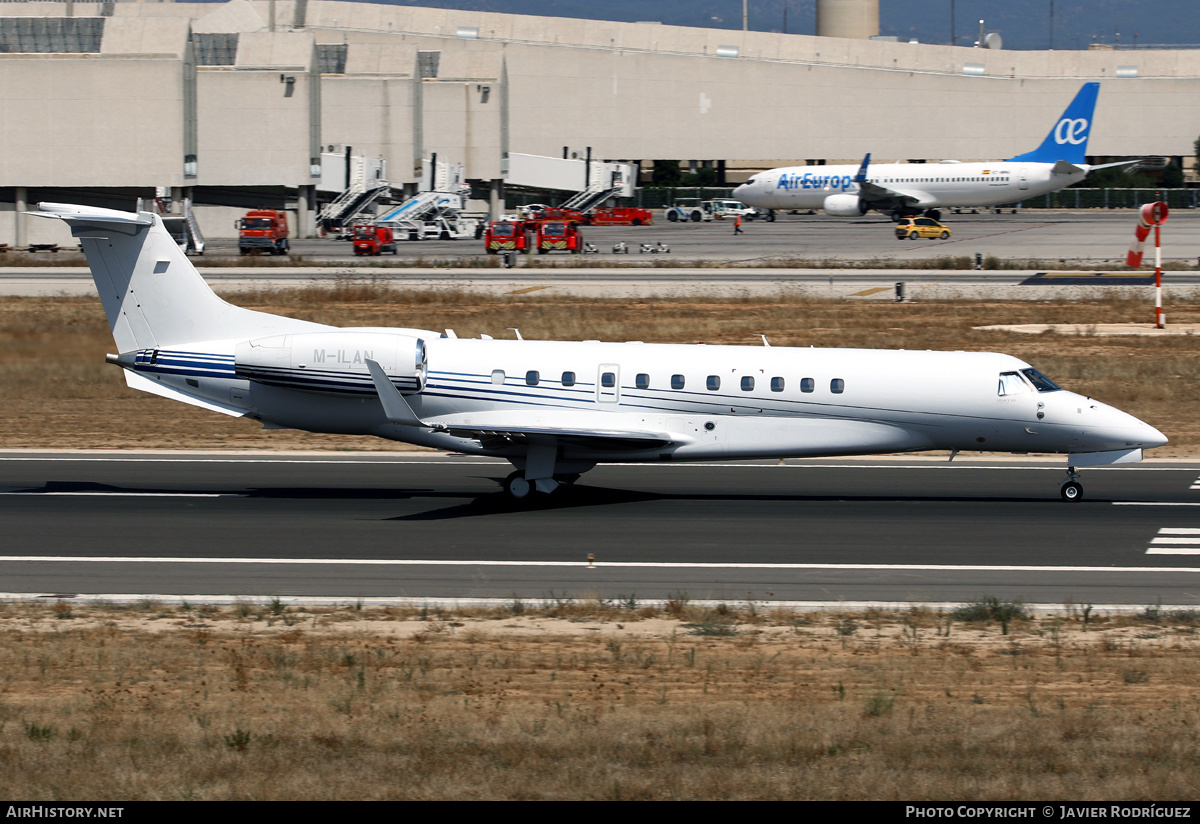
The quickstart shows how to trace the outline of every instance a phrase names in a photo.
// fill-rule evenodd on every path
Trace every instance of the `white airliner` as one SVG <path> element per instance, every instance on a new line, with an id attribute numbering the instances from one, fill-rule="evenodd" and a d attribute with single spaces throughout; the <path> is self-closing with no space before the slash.
<path id="1" fill-rule="evenodd" d="M 156 215 L 44 203 L 37 215 L 64 220 L 83 246 L 119 352 L 106 359 L 122 368 L 128 386 L 215 411 L 259 420 L 267 427 L 374 436 L 457 452 L 505 458 L 516 467 L 504 485 L 513 498 L 549 492 L 602 462 L 679 461 L 871 454 L 933 450 L 1068 453 L 1068 473 L 1060 488 L 1066 501 L 1083 496 L 1075 467 L 1141 460 L 1143 449 L 1167 443 L 1162 433 L 1122 411 L 1060 388 L 1020 359 L 993 353 L 792 348 L 748 346 L 460 339 L 451 332 L 404 328 L 341 328 L 234 307 L 213 294 Z"/>
<path id="2" fill-rule="evenodd" d="M 1093 170 L 1129 164 L 1136 160 L 1089 166 L 1086 162 L 1086 147 L 1100 83 L 1086 82 L 1038 148 L 1007 160 L 969 163 L 947 160 L 932 164 L 870 164 L 870 153 L 860 166 L 846 165 L 785 167 L 758 173 L 733 191 L 733 196 L 750 206 L 771 210 L 820 209 L 833 216 L 861 216 L 872 210 L 890 214 L 894 220 L 921 213 L 936 220 L 942 217 L 938 207 L 975 207 L 1013 203 L 1062 189 L 1082 180 Z"/>

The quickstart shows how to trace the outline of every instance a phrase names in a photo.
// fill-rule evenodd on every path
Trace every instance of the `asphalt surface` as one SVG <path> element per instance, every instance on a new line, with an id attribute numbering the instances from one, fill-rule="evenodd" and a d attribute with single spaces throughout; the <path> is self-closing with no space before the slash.
<path id="1" fill-rule="evenodd" d="M 1086 500 L 1069 505 L 1058 498 L 1062 463 L 985 459 L 948 463 L 923 459 L 794 461 L 753 464 L 604 466 L 535 505 L 515 505 L 499 490 L 506 463 L 433 455 L 34 454 L 0 454 L 0 515 L 5 537 L 0 555 L 0 592 L 25 595 L 168 596 L 472 600 L 600 596 L 659 599 L 682 592 L 695 599 L 784 602 L 964 602 L 988 595 L 1047 605 L 1200 605 L 1200 464 L 1165 462 L 1083 471 Z"/>
<path id="2" fill-rule="evenodd" d="M 945 214 L 942 221 L 952 232 L 950 240 L 897 240 L 891 219 L 875 213 L 859 218 L 782 214 L 773 222 L 758 220 L 743 223 L 743 234 L 734 236 L 732 222 L 669 223 L 656 211 L 654 225 L 639 227 L 583 227 L 584 238 L 599 249 L 595 259 L 642 265 L 683 259 L 730 264 L 760 264 L 798 258 L 836 267 L 842 261 L 886 261 L 890 266 L 937 257 L 994 256 L 1002 260 L 1026 259 L 1059 260 L 1123 260 L 1133 237 L 1138 218 L 1135 210 L 1093 210 L 1071 211 L 1028 209 L 1018 213 Z M 1190 209 L 1172 212 L 1162 230 L 1164 259 L 1195 263 L 1200 251 L 1200 215 Z M 465 256 L 486 258 L 482 241 L 468 240 L 399 242 L 397 259 L 417 257 L 443 260 Z M 292 252 L 314 260 L 336 257 L 353 260 L 349 242 L 325 239 L 296 241 Z M 208 255 L 234 253 L 236 240 L 214 241 Z M 639 253 L 641 242 L 669 246 L 670 253 Z M 630 248 L 629 255 L 612 253 L 613 245 L 623 240 Z M 543 255 L 545 261 L 573 257 L 565 254 Z M 1153 266 L 1153 240 L 1151 236 L 1148 261 Z M 393 255 L 374 259 L 388 262 Z"/>

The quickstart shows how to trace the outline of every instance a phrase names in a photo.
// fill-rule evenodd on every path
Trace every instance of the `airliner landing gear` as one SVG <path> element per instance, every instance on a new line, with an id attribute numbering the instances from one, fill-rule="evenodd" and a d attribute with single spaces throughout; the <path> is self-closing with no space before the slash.
<path id="1" fill-rule="evenodd" d="M 1067 468 L 1067 478 L 1061 485 L 1060 493 L 1063 500 L 1069 502 L 1077 502 L 1083 499 L 1083 488 L 1079 480 L 1079 476 L 1074 467 L 1072 466 Z"/>
<path id="2" fill-rule="evenodd" d="M 929 209 L 924 212 L 924 216 L 933 220 L 940 221 L 942 215 L 939 209 Z"/>

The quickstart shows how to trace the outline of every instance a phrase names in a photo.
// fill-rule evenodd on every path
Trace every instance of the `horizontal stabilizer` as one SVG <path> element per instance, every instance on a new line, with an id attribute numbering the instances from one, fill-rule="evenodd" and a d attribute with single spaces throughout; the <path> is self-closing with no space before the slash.
<path id="1" fill-rule="evenodd" d="M 108 209 L 86 207 L 75 205 L 42 202 L 38 204 L 38 211 L 26 212 L 32 216 L 61 219 L 71 223 L 120 224 L 147 227 L 152 226 L 154 222 L 153 214 L 147 212 L 131 213 Z"/>
<path id="2" fill-rule="evenodd" d="M 1063 160 L 1058 160 L 1052 168 L 1052 174 L 1059 175 L 1065 175 L 1086 172 L 1086 169 Z"/>

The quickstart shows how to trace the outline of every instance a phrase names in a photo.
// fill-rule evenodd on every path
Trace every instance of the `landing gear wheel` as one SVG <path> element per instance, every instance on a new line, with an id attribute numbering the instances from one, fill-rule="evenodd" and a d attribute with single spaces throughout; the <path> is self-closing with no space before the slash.
<path id="1" fill-rule="evenodd" d="M 1081 484 L 1075 481 L 1068 481 L 1062 485 L 1060 493 L 1063 500 L 1069 502 L 1077 502 L 1083 499 L 1083 488 Z"/>
<path id="2" fill-rule="evenodd" d="M 513 472 L 505 479 L 504 486 L 505 491 L 513 498 L 517 500 L 523 500 L 529 497 L 533 490 L 533 486 L 525 478 L 523 472 L 518 470 Z"/>

